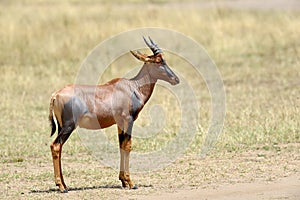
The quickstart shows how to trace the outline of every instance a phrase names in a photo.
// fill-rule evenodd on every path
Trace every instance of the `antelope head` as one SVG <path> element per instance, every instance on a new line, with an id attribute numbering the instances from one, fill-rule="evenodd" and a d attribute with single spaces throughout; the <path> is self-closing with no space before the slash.
<path id="1" fill-rule="evenodd" d="M 151 50 L 154 54 L 149 56 L 137 51 L 130 51 L 137 59 L 144 62 L 144 68 L 145 66 L 152 80 L 156 81 L 159 80 L 163 80 L 173 85 L 177 85 L 180 81 L 178 77 L 176 75 L 171 69 L 168 65 L 163 57 L 163 52 L 153 40 L 149 37 L 149 41 L 148 41 L 143 37 L 144 40 L 146 44 Z"/>

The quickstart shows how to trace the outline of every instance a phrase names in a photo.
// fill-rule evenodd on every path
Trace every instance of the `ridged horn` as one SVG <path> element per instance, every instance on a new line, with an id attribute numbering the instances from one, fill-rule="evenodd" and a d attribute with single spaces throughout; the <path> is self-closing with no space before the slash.
<path id="1" fill-rule="evenodd" d="M 154 55 L 158 55 L 156 54 L 162 53 L 162 51 L 154 41 L 148 36 L 150 43 L 148 42 L 144 36 L 143 37 L 143 38 L 147 46 L 150 48 Z"/>

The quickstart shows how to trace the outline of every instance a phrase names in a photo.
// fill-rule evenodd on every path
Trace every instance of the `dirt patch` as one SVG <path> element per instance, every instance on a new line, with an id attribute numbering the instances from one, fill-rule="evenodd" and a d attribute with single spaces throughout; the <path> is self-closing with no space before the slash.
<path id="1" fill-rule="evenodd" d="M 65 180 L 69 188 L 69 194 L 60 194 L 54 184 L 51 158 L 43 161 L 38 159 L 25 160 L 21 162 L 5 163 L 1 163 L 0 199 L 51 199 L 55 198 L 64 199 L 172 199 L 273 199 L 297 199 L 300 194 L 300 143 L 284 144 L 258 147 L 244 152 L 220 152 L 212 154 L 202 159 L 196 155 L 187 155 L 164 169 L 156 171 L 151 171 L 147 173 L 132 173 L 132 178 L 139 187 L 139 190 L 127 190 L 121 189 L 117 171 L 103 166 L 89 155 L 85 154 L 81 155 L 76 158 L 72 155 L 65 155 L 63 161 L 63 165 Z"/>
<path id="2" fill-rule="evenodd" d="M 231 153 L 223 153 L 210 156 L 202 160 L 188 158 L 176 165 L 181 165 L 180 169 L 176 167 L 177 171 L 179 175 L 173 175 L 166 176 L 166 180 L 172 183 L 166 190 L 159 190 L 152 194 L 133 197 L 139 199 L 170 199 L 174 200 L 179 199 L 214 199 L 221 200 L 228 199 L 232 200 L 245 199 L 300 199 L 300 191 L 300 144 L 294 143 L 292 144 L 265 146 L 261 146 L 256 149 L 243 152 L 239 154 Z M 176 179 L 176 176 L 182 177 Z M 160 187 L 164 187 L 163 183 Z"/>
<path id="3" fill-rule="evenodd" d="M 267 199 L 281 199 L 298 200 L 300 197 L 300 174 L 296 174 L 289 177 L 286 177 L 274 182 L 266 183 L 257 182 L 249 183 L 244 183 L 229 185 L 221 185 L 216 188 L 212 189 L 179 190 L 179 191 L 172 193 L 162 193 L 153 195 L 143 196 L 138 196 L 135 198 L 146 200 L 154 199 L 175 200 L 189 199 L 190 200 L 194 199 L 201 200 L 209 199 L 220 200 L 238 200 L 242 199 L 244 200 Z"/>

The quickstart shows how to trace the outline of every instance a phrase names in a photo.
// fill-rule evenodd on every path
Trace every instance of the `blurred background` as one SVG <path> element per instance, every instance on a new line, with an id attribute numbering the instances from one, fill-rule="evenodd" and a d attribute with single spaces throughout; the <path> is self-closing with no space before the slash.
<path id="1" fill-rule="evenodd" d="M 216 1 L 202 0 L 198 1 L 144 0 L 87 1 L 71 0 L 62 1 L 54 0 L 33 0 L 9 1 L 1 0 L 0 5 L 0 114 L 0 164 L 1 168 L 0 179 L 1 189 L 5 195 L 16 197 L 33 189 L 46 191 L 54 186 L 52 175 L 52 164 L 49 145 L 51 141 L 48 120 L 48 105 L 52 93 L 68 84 L 73 83 L 82 62 L 92 49 L 102 41 L 118 33 L 141 27 L 157 27 L 171 29 L 182 33 L 196 41 L 204 47 L 220 71 L 226 90 L 226 119 L 223 132 L 215 148 L 214 152 L 232 152 L 237 155 L 246 151 L 261 149 L 267 151 L 281 152 L 288 145 L 288 151 L 299 161 L 300 123 L 300 72 L 299 67 L 300 55 L 300 4 L 296 1 L 230 1 L 222 0 Z M 97 171 L 79 172 L 75 165 L 85 167 L 85 163 L 97 166 L 89 152 L 81 143 L 77 135 L 73 133 L 63 150 L 63 161 L 69 182 L 75 185 L 81 182 L 74 177 L 76 173 L 92 185 L 115 184 L 117 177 L 114 171 L 104 168 L 106 180 Z M 187 153 L 193 155 L 198 155 L 210 118 L 210 97 L 204 81 L 197 77 L 192 82 L 197 89 L 196 95 L 201 105 L 201 120 L 194 140 Z M 177 124 L 170 124 L 166 130 L 167 135 L 148 142 L 134 141 L 134 150 L 143 151 L 162 147 L 173 135 Z M 130 61 L 128 67 L 120 69 L 110 68 L 105 77 L 109 79 L 122 76 L 130 69 Z M 167 54 L 169 65 L 180 70 L 178 59 Z M 156 96 L 153 101 L 161 101 L 168 107 L 168 98 Z M 108 135 L 113 141 L 117 139 L 115 127 Z M 10 192 L 16 181 L 20 184 L 18 189 Z M 88 175 L 98 178 L 99 182 L 95 183 Z M 144 182 L 151 184 L 156 181 L 148 179 Z M 123 63 L 122 58 L 112 66 Z M 147 119 L 142 118 L 138 123 L 143 124 Z M 265 158 L 267 154 L 263 153 L 259 156 Z M 98 80 L 101 84 L 107 80 Z M 289 159 L 285 156 L 282 160 Z"/>

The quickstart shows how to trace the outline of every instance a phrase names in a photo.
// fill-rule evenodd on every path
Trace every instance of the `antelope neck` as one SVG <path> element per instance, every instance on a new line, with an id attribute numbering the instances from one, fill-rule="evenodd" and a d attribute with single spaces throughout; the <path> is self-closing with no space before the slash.
<path id="1" fill-rule="evenodd" d="M 147 67 L 144 65 L 137 75 L 133 78 L 130 80 L 134 81 L 135 85 L 136 87 L 137 85 L 137 90 L 144 98 L 144 103 L 146 103 L 150 97 L 153 91 L 155 84 L 157 81 L 157 80 L 152 78 Z"/>

